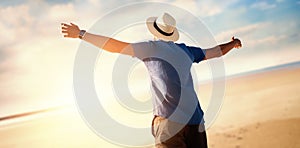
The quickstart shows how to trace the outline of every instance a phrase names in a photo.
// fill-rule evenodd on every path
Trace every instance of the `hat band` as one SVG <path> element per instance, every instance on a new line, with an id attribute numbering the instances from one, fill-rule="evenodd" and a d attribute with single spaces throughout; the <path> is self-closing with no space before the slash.
<path id="1" fill-rule="evenodd" d="M 168 33 L 164 31 L 159 28 L 156 22 L 156 20 L 155 20 L 153 25 L 156 30 L 160 33 L 166 36 L 169 36 L 173 35 L 174 31 L 170 33 Z"/>

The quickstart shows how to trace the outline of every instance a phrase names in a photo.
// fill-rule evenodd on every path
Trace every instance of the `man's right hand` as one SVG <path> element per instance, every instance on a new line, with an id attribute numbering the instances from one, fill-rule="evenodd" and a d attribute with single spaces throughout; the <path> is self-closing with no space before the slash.
<path id="1" fill-rule="evenodd" d="M 72 23 L 71 22 L 69 26 L 69 24 L 61 23 L 62 27 L 61 27 L 63 35 L 64 35 L 64 37 L 74 38 L 78 38 L 79 36 L 80 30 L 78 26 Z"/>

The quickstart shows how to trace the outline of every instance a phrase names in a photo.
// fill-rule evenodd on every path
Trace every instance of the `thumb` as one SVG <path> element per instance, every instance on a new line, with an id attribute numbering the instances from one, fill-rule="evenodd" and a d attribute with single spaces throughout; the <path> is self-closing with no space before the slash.
<path id="1" fill-rule="evenodd" d="M 235 37 L 234 39 L 234 35 L 232 38 L 232 41 L 234 41 Z"/>

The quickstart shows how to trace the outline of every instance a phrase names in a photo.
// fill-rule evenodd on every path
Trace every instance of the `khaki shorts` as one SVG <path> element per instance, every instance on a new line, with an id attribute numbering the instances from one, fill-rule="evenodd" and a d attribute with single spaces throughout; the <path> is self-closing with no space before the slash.
<path id="1" fill-rule="evenodd" d="M 165 118 L 157 116 L 155 116 L 152 122 L 152 133 L 155 138 L 155 147 L 158 148 L 207 148 L 207 141 L 205 129 L 204 125 L 185 125 L 173 122 Z M 203 129 L 198 129 L 201 128 Z M 201 131 L 203 132 L 198 132 Z"/>

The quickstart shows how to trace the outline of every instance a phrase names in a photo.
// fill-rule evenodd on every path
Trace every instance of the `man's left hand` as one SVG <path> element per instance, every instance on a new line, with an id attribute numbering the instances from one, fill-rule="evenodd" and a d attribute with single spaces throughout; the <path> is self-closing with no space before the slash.
<path id="1" fill-rule="evenodd" d="M 241 48 L 242 46 L 241 41 L 239 39 L 232 37 L 232 41 L 234 44 L 234 48 Z"/>

